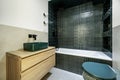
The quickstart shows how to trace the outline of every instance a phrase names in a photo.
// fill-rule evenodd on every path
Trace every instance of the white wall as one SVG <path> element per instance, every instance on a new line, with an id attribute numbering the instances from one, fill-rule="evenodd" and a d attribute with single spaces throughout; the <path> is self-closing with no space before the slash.
<path id="1" fill-rule="evenodd" d="M 118 27 L 116 26 L 120 25 L 120 0 L 115 0 L 111 1 L 113 2 L 113 19 L 112 17 L 113 21 L 113 27 Z"/>
<path id="2" fill-rule="evenodd" d="M 6 80 L 6 52 L 13 51 L 20 49 L 23 49 L 23 43 L 25 43 L 29 41 L 28 36 L 28 34 L 36 34 L 37 36 L 37 40 L 35 41 L 39 42 L 37 41 L 44 42 L 48 42 L 48 33 L 34 30 L 30 30 L 16 27 L 3 25 L 0 25 L 0 80 Z"/>
<path id="3" fill-rule="evenodd" d="M 29 29 L 35 30 L 39 31 L 48 32 L 48 25 L 44 25 L 43 23 L 44 19 L 47 23 L 48 21 L 48 17 L 45 18 L 43 15 L 43 13 L 47 13 L 48 15 L 48 0 L 0 0 L 0 24 L 4 24 L 6 25 L 19 27 Z"/>
<path id="4" fill-rule="evenodd" d="M 33 33 L 38 35 L 37 38 L 38 41 L 44 42 L 48 42 L 48 25 L 44 25 L 43 22 L 44 21 L 48 22 L 48 17 L 45 18 L 43 15 L 43 13 L 49 14 L 48 13 L 48 0 L 0 0 L 0 34 L 1 32 L 0 37 L 1 37 L 0 40 L 0 80 L 6 80 L 6 52 L 15 50 L 23 48 L 23 43 L 27 42 L 29 32 L 30 33 L 34 34 Z"/>
<path id="5" fill-rule="evenodd" d="M 120 0 L 112 0 L 113 2 L 113 13 L 112 11 L 113 15 L 113 18 L 112 16 L 113 20 L 112 19 L 113 22 L 113 30 L 112 28 L 113 32 L 113 67 L 119 69 L 120 71 Z"/>
<path id="6" fill-rule="evenodd" d="M 113 51 L 112 49 L 113 59 L 113 68 L 116 70 L 117 74 L 117 80 L 119 80 L 120 78 L 120 0 L 112 0 L 112 47 Z"/>

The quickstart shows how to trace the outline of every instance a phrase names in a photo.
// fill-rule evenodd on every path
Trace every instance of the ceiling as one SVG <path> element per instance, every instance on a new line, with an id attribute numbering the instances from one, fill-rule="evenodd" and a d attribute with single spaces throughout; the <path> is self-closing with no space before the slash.
<path id="1" fill-rule="evenodd" d="M 67 8 L 78 5 L 92 1 L 94 5 L 101 3 L 102 3 L 106 0 L 52 0 L 49 2 L 53 4 L 51 5 L 53 5 L 57 8 L 62 8 L 60 7 L 64 8 Z"/>

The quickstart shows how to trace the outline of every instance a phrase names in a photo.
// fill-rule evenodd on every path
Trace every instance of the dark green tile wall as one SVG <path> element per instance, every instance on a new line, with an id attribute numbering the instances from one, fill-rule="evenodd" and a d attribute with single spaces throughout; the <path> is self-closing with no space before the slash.
<path id="1" fill-rule="evenodd" d="M 94 3 L 91 2 L 87 3 L 76 6 L 69 8 L 64 8 L 66 9 L 61 8 L 60 7 L 58 11 L 57 8 L 51 3 L 49 3 L 49 44 L 50 46 L 54 46 L 58 47 L 67 48 L 91 50 L 98 50 L 102 51 L 103 47 L 103 23 L 102 19 L 103 9 L 103 5 L 101 4 L 94 5 L 92 4 Z M 73 56 L 61 54 L 56 54 L 56 67 L 62 69 L 75 73 L 80 74 L 82 74 L 82 68 L 81 66 L 83 62 L 90 61 L 104 63 L 111 65 L 112 65 L 112 62 L 110 61 L 98 60 L 100 59 L 86 58 L 77 56 Z"/>
<path id="2" fill-rule="evenodd" d="M 62 54 L 57 53 L 56 56 L 56 67 L 61 69 L 69 71 L 74 73 L 81 74 L 82 74 L 83 69 L 82 71 L 82 65 L 83 63 L 88 61 L 93 62 L 104 63 L 109 65 L 112 66 L 112 61 L 101 60 L 99 59 L 85 57 L 77 56 L 68 55 Z"/>
<path id="3" fill-rule="evenodd" d="M 58 43 L 57 45 L 57 12 L 55 7 L 54 7 L 52 2 L 49 2 L 49 10 L 48 8 L 49 12 L 48 10 L 49 16 L 48 14 L 49 18 L 48 16 L 49 21 L 49 25 L 48 23 L 49 29 L 48 28 L 49 35 L 48 33 L 49 37 L 49 46 L 53 46 L 57 47 Z"/>
<path id="4" fill-rule="evenodd" d="M 79 49 L 92 50 L 99 50 L 101 51 L 103 47 L 102 35 L 103 31 L 102 15 L 103 13 L 103 5 L 101 4 L 97 5 L 93 5 L 92 2 L 90 2 L 88 3 L 82 4 L 78 6 L 73 7 L 65 9 L 59 9 L 57 16 L 57 22 L 58 38 L 58 47 L 67 48 Z"/>

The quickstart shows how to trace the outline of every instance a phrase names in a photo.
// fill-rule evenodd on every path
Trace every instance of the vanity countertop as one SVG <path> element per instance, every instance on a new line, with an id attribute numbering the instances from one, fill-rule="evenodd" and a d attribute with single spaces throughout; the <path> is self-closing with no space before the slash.
<path id="1" fill-rule="evenodd" d="M 45 51 L 52 50 L 50 49 L 55 49 L 55 47 L 48 47 L 48 48 L 41 50 L 32 52 L 28 51 L 26 51 L 22 49 L 16 51 L 6 52 L 8 53 L 19 57 L 22 58 L 26 57 L 37 54 L 37 53 L 41 53 Z"/>

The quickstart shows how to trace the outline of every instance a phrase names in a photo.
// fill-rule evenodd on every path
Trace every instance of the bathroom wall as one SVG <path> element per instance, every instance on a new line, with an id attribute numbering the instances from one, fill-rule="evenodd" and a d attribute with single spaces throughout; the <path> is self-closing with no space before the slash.
<path id="1" fill-rule="evenodd" d="M 57 8 L 53 6 L 53 4 L 51 0 L 49 3 L 49 31 L 48 29 L 49 37 L 49 44 L 50 46 L 54 46 L 57 47 L 57 26 L 56 28 L 57 24 Z"/>
<path id="2" fill-rule="evenodd" d="M 44 21 L 48 22 L 48 0 L 0 0 L 0 80 L 6 80 L 6 52 L 15 50 L 22 49 L 23 47 L 23 43 L 28 42 L 28 34 L 37 34 L 37 40 L 35 41 L 48 42 L 48 24 L 44 25 L 43 22 Z M 44 18 L 43 13 L 46 13 L 47 15 L 47 17 L 45 17 Z"/>
<path id="3" fill-rule="evenodd" d="M 112 0 L 113 6 L 112 5 L 113 9 L 113 18 L 112 16 L 113 22 L 113 28 L 118 26 L 119 24 L 120 26 L 120 13 L 119 8 L 120 10 L 119 4 L 120 6 L 120 0 Z"/>
<path id="4" fill-rule="evenodd" d="M 83 4 L 73 7 L 65 9 L 59 9 L 57 17 L 58 18 L 57 20 L 58 36 L 58 45 L 59 47 L 68 48 L 82 49 L 91 50 L 102 50 L 103 46 L 102 38 L 103 26 L 102 19 L 103 5 L 101 4 L 97 5 L 93 5 L 92 2 L 88 2 L 88 3 Z"/>
<path id="5" fill-rule="evenodd" d="M 28 42 L 28 34 L 33 33 L 33 34 L 37 34 L 38 36 L 37 35 L 37 40 L 35 41 L 48 42 L 48 33 L 39 31 L 31 30 L 20 28 L 15 27 L 11 26 L 4 25 L 0 25 L 0 80 L 6 80 L 6 76 L 5 78 L 6 72 L 6 65 L 5 61 L 6 63 L 6 58 L 5 56 L 6 52 L 15 50 L 22 49 L 23 47 L 23 43 Z"/>
<path id="6" fill-rule="evenodd" d="M 46 13 L 48 16 L 48 0 L 0 0 L 0 24 L 3 24 L 13 26 L 20 27 L 24 28 L 29 29 L 40 31 L 48 32 L 48 25 L 44 25 L 43 22 L 44 21 L 48 22 L 48 17 L 45 18 L 43 15 L 43 13 Z"/>
<path id="7" fill-rule="evenodd" d="M 119 80 L 120 78 L 120 0 L 112 0 L 113 2 L 113 13 L 112 11 L 113 15 L 113 18 L 112 16 L 113 22 L 112 30 L 113 34 L 113 39 L 112 37 L 113 41 L 112 44 L 113 42 L 112 46 L 113 44 L 113 67 L 119 71 Z"/>

